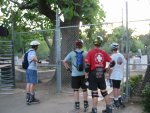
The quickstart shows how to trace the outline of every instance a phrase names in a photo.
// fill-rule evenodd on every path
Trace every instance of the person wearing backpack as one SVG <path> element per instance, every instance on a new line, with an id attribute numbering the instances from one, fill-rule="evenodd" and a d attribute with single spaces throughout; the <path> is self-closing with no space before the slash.
<path id="1" fill-rule="evenodd" d="M 91 113 L 97 113 L 97 107 L 99 94 L 98 96 L 98 89 L 100 89 L 101 94 L 104 98 L 106 105 L 106 109 L 101 111 L 103 112 L 101 113 L 112 113 L 112 109 L 110 103 L 108 94 L 106 88 L 105 76 L 104 74 L 106 70 L 105 67 L 107 62 L 111 62 L 111 58 L 108 53 L 107 53 L 103 50 L 100 47 L 103 41 L 103 38 L 100 36 L 98 36 L 94 38 L 93 43 L 94 47 L 90 50 L 89 50 L 85 59 L 85 64 L 86 62 L 85 69 L 85 77 L 89 79 L 89 89 L 91 90 L 92 100 L 92 109 Z"/>
<path id="2" fill-rule="evenodd" d="M 75 110 L 79 110 L 80 109 L 79 92 L 79 88 L 82 88 L 84 101 L 83 104 L 84 102 L 84 106 L 85 112 L 88 107 L 89 106 L 88 101 L 87 97 L 88 99 L 87 86 L 85 84 L 85 74 L 84 76 L 85 70 L 84 63 L 84 59 L 86 55 L 86 52 L 82 50 L 83 44 L 83 40 L 79 39 L 75 41 L 75 43 L 76 49 L 72 51 L 67 55 L 63 61 L 63 63 L 66 69 L 71 72 L 71 87 L 72 87 L 74 91 L 74 95 L 75 105 L 74 103 Z M 69 67 L 69 63 L 71 63 L 71 68 Z"/>
<path id="3" fill-rule="evenodd" d="M 38 46 L 41 44 L 37 41 L 35 40 L 30 43 L 31 48 L 25 53 L 27 53 L 27 57 L 28 65 L 26 71 L 26 102 L 29 106 L 32 102 L 39 102 L 39 100 L 35 98 L 35 88 L 38 81 L 37 74 L 37 63 L 42 63 L 37 59 L 36 52 L 37 48 L 38 50 Z"/>

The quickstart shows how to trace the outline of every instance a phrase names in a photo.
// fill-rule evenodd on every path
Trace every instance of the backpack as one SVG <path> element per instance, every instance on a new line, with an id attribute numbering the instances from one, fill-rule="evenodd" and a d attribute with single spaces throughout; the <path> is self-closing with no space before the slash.
<path id="1" fill-rule="evenodd" d="M 76 65 L 74 65 L 77 69 L 79 71 L 83 71 L 84 69 L 84 62 L 83 51 L 79 52 L 75 51 L 76 55 Z"/>
<path id="2" fill-rule="evenodd" d="M 23 69 L 27 69 L 29 65 L 28 58 L 28 54 L 30 51 L 34 51 L 32 50 L 29 51 L 24 54 L 24 55 L 22 63 L 22 67 Z"/>

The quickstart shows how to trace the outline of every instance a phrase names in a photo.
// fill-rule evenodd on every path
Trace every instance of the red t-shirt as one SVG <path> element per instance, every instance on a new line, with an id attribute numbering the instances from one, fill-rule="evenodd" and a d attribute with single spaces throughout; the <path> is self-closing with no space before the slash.
<path id="1" fill-rule="evenodd" d="M 110 62 L 111 60 L 111 58 L 108 53 L 105 52 L 105 51 L 98 48 L 95 48 L 91 50 L 87 53 L 86 59 L 85 57 L 85 62 L 90 65 L 91 71 L 95 69 L 96 67 L 100 67 L 105 68 L 106 64 L 106 62 Z"/>

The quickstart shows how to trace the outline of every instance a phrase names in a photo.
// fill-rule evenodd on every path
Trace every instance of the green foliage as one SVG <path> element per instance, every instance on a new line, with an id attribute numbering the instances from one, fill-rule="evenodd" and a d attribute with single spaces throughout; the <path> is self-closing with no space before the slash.
<path id="1" fill-rule="evenodd" d="M 37 55 L 40 60 L 42 59 L 46 59 L 48 57 L 49 53 L 49 49 L 44 41 L 39 42 L 41 43 L 39 47 L 38 46 Z"/>
<path id="2" fill-rule="evenodd" d="M 139 83 L 142 79 L 142 75 L 133 75 L 129 78 L 128 83 L 128 84 L 130 95 L 131 96 L 133 96 L 133 93 L 135 88 Z M 124 93 L 126 90 L 126 81 L 124 84 Z"/>
<path id="3" fill-rule="evenodd" d="M 147 47 L 149 46 L 150 42 L 150 32 L 149 34 L 141 35 L 139 36 L 139 40 L 143 43 L 144 47 L 141 49 L 143 52 L 143 53 L 147 54 Z"/>
<path id="4" fill-rule="evenodd" d="M 94 24 L 98 23 L 99 24 L 104 20 L 105 16 L 105 14 L 102 8 L 103 7 L 99 5 L 99 0 L 82 0 L 78 1 L 66 0 L 58 0 L 60 1 L 54 0 L 49 0 L 41 1 L 43 4 L 39 6 L 37 6 L 41 3 L 36 3 L 40 1 L 35 0 L 29 0 L 19 1 L 15 0 L 15 2 L 9 1 L 10 0 L 6 0 L 4 1 L 0 1 L 0 3 L 3 3 L 1 10 L 3 14 L 5 17 L 3 23 L 6 26 L 11 30 L 12 21 L 13 23 L 14 21 L 14 26 L 15 32 L 29 32 L 34 30 L 47 29 L 51 29 L 55 27 L 55 22 L 56 22 L 55 18 L 55 14 L 57 8 L 61 14 L 64 16 L 64 22 L 61 23 L 67 23 L 67 25 L 75 25 L 80 24 L 76 21 L 82 22 L 84 24 Z M 32 36 L 22 35 L 17 37 L 22 38 L 15 42 L 17 47 L 15 47 L 16 49 L 16 54 L 18 50 L 19 49 L 20 49 L 22 44 L 24 49 L 28 49 L 28 45 L 30 41 L 34 39 L 35 36 L 31 37 Z M 95 32 L 96 31 L 100 31 L 101 27 L 98 29 L 95 28 L 95 25 L 94 27 L 90 27 L 88 31 L 86 32 L 89 39 L 88 41 L 91 42 L 91 38 Z M 22 6 L 26 5 L 24 6 L 31 6 L 22 9 Z M 45 8 L 44 11 L 46 12 L 41 12 L 41 8 Z M 39 7 L 43 5 L 47 6 L 49 7 Z M 41 40 L 41 37 L 36 37 L 37 39 Z M 30 39 L 28 38 L 24 38 L 26 37 L 30 37 Z M 35 7 L 33 6 L 38 5 Z"/>
<path id="5" fill-rule="evenodd" d="M 142 78 L 142 75 L 133 75 L 135 76 L 131 76 L 129 80 L 129 84 L 132 89 L 136 88 L 135 87 L 139 82 Z"/>
<path id="6" fill-rule="evenodd" d="M 134 38 L 132 38 L 130 44 L 130 50 L 134 53 L 138 52 L 138 48 L 139 49 L 143 50 L 144 49 L 144 45 L 141 40 L 138 40 Z"/>
<path id="7" fill-rule="evenodd" d="M 148 113 L 149 113 L 150 109 L 150 84 L 149 84 L 145 86 L 143 91 L 142 92 L 143 101 L 142 102 L 144 107 L 144 111 Z"/>
<path id="8" fill-rule="evenodd" d="M 122 44 L 121 40 L 123 40 L 124 50 L 126 47 L 126 40 L 125 31 L 126 29 L 124 27 L 120 26 L 121 27 L 117 27 L 114 29 L 113 30 L 112 34 L 107 37 L 109 37 L 103 47 L 107 52 L 111 53 L 110 44 L 114 42 L 118 43 L 120 46 L 120 48 Z M 135 53 L 139 50 L 137 49 L 143 49 L 144 47 L 144 45 L 142 41 L 137 39 L 138 38 L 136 38 L 132 36 L 133 31 L 132 29 L 128 29 L 129 35 L 129 50 L 133 52 L 134 53 Z"/>

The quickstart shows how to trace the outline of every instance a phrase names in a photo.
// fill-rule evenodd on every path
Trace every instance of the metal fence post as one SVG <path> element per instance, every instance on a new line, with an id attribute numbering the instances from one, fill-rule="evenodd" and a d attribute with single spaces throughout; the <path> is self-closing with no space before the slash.
<path id="1" fill-rule="evenodd" d="M 59 15 L 57 10 L 56 15 L 56 23 L 55 38 L 55 47 L 56 53 L 55 51 L 56 55 L 56 89 L 57 87 L 56 91 L 57 93 L 61 93 L 61 47 L 60 32 L 60 20 Z"/>
<path id="2" fill-rule="evenodd" d="M 15 62 L 14 55 L 14 16 L 12 19 L 12 74 L 14 81 L 13 86 L 14 84 L 14 89 L 16 86 L 16 84 L 15 81 L 16 83 L 15 78 L 15 64 L 14 60 Z"/>
<path id="3" fill-rule="evenodd" d="M 130 60 L 129 55 L 129 42 L 128 29 L 128 3 L 126 0 L 126 52 L 127 58 L 126 71 L 126 94 L 127 100 L 128 102 L 129 92 L 129 87 L 128 82 L 129 74 L 128 76 L 129 72 L 129 58 Z"/>

